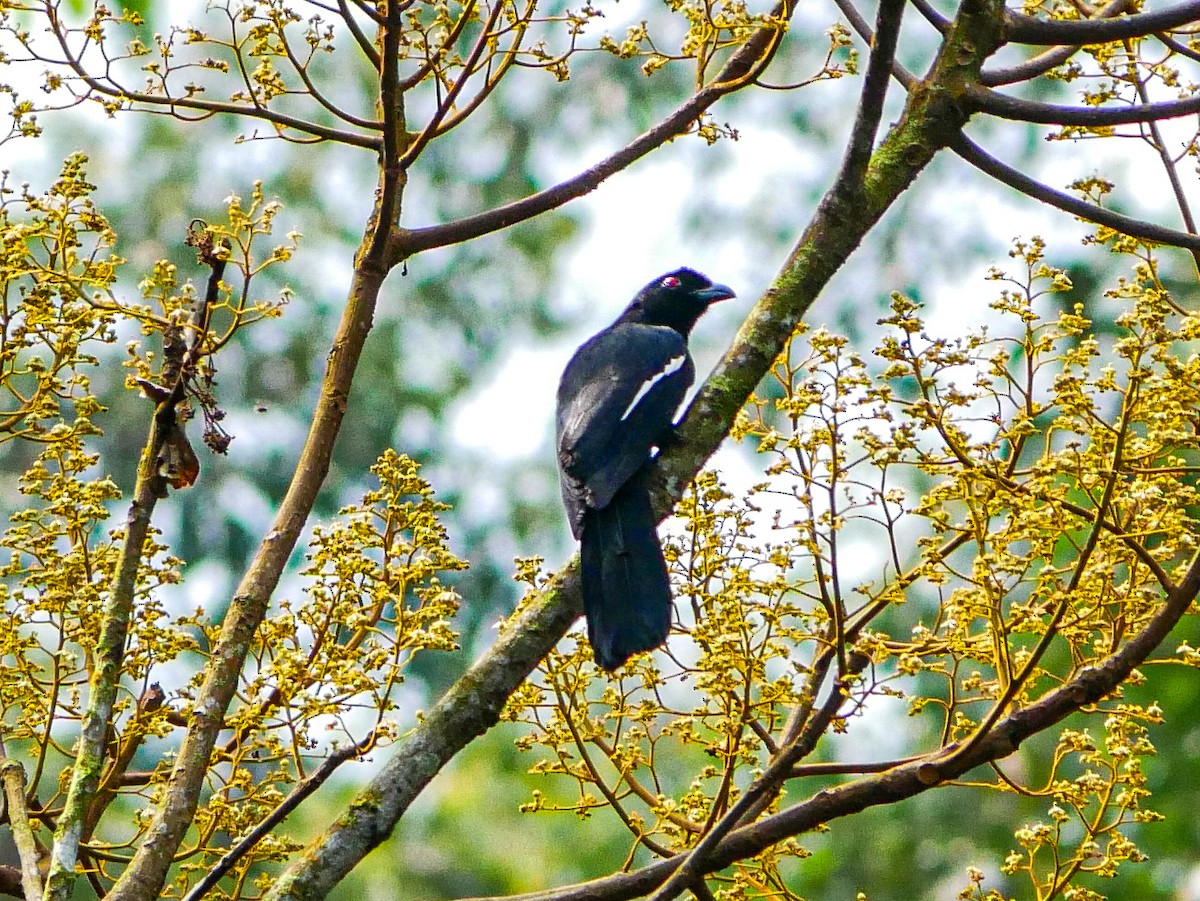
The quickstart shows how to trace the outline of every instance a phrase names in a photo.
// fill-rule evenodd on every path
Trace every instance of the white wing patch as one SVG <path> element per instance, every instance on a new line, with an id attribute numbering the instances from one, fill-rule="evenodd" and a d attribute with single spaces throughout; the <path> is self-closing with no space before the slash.
<path id="1" fill-rule="evenodd" d="M 682 354 L 668 360 L 664 368 L 653 375 L 644 382 L 621 416 L 619 421 L 624 421 L 628 418 L 639 403 L 659 382 L 679 371 L 683 366 L 686 356 Z"/>

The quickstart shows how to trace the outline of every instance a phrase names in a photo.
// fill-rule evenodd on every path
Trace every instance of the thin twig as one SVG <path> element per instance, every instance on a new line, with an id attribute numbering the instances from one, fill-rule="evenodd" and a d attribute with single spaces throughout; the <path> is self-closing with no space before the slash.
<path id="1" fill-rule="evenodd" d="M 702 114 L 720 98 L 753 82 L 778 46 L 779 27 L 772 25 L 761 28 L 734 53 L 713 83 L 697 91 L 656 125 L 602 161 L 559 184 L 529 196 L 478 214 L 443 224 L 408 230 L 398 230 L 392 240 L 388 255 L 389 265 L 395 265 L 420 252 L 467 241 L 508 227 L 559 207 L 594 190 L 612 175 L 624 170 L 651 151 L 684 133 Z M 778 3 L 772 17 L 785 21 L 792 11 L 791 0 Z"/>
<path id="2" fill-rule="evenodd" d="M 1168 593 L 1162 606 L 1145 627 L 1124 646 L 1095 665 L 1081 670 L 1067 683 L 1001 720 L 969 756 L 955 758 L 956 744 L 894 768 L 821 791 L 790 808 L 735 831 L 722 842 L 710 861 L 710 872 L 759 853 L 785 839 L 813 830 L 828 822 L 883 804 L 893 804 L 949 782 L 976 767 L 1011 755 L 1025 739 L 1049 729 L 1073 713 L 1113 692 L 1168 636 L 1200 593 L 1200 556 L 1196 556 L 1176 590 Z M 652 863 L 632 873 L 620 873 L 576 885 L 504 898 L 476 898 L 463 901 L 632 901 L 654 891 L 680 866 L 681 857 Z"/>
<path id="3" fill-rule="evenodd" d="M 670 901 L 710 870 L 710 858 L 725 837 L 738 826 L 748 821 L 750 814 L 778 792 L 797 762 L 811 752 L 820 736 L 824 734 L 847 698 L 846 683 L 839 679 L 815 715 L 806 722 L 804 728 L 793 742 L 784 746 L 783 750 L 701 840 L 688 852 L 674 873 L 654 894 L 651 901 Z M 850 654 L 844 679 L 861 672 L 869 660 L 864 654 Z"/>
<path id="4" fill-rule="evenodd" d="M 1200 62 L 1200 53 L 1177 40 L 1167 33 L 1159 32 L 1153 36 L 1160 41 L 1169 49 L 1195 62 Z"/>
<path id="5" fill-rule="evenodd" d="M 126 532 L 102 614 L 94 667 L 90 677 L 88 701 L 76 747 L 75 760 L 62 815 L 57 826 L 46 889 L 46 901 L 65 901 L 75 880 L 79 846 L 86 833 L 90 807 L 97 798 L 128 633 L 134 609 L 137 580 L 153 511 L 164 491 L 158 462 L 171 428 L 176 425 L 175 411 L 185 394 L 187 381 L 205 350 L 204 343 L 210 298 L 215 297 L 226 262 L 214 255 L 205 261 L 212 269 L 205 299 L 197 316 L 196 338 L 184 353 L 172 382 L 158 401 L 139 464 L 133 497 L 126 519 Z"/>
<path id="6" fill-rule="evenodd" d="M 912 755 L 907 757 L 893 760 L 862 762 L 850 762 L 834 761 L 799 764 L 793 767 L 788 778 L 799 778 L 817 776 L 881 773 L 925 758 L 928 755 Z"/>
<path id="7" fill-rule="evenodd" d="M 450 90 L 420 134 L 410 142 L 397 164 L 402 169 L 408 169 L 428 144 L 438 133 L 439 126 L 451 110 L 492 37 L 492 31 L 505 5 L 505 0 L 495 0 L 493 8 L 467 58 L 463 63 L 461 71 Z M 469 13 L 464 9 L 461 18 L 465 19 Z"/>
<path id="8" fill-rule="evenodd" d="M 410 75 L 398 83 L 397 89 L 401 93 L 406 93 L 421 84 L 431 73 L 437 82 L 440 76 L 434 70 L 439 57 L 443 57 L 457 41 L 468 23 L 475 16 L 476 0 L 466 0 L 453 27 L 437 47 L 426 45 L 426 60 Z M 509 0 L 495 0 L 489 19 L 493 23 Z M 456 81 L 456 85 L 470 73 L 470 66 L 463 65 L 460 78 Z M 478 40 L 486 42 L 489 35 L 490 28 L 485 27 Z"/>
<path id="9" fill-rule="evenodd" d="M 375 46 L 360 28 L 348 6 L 346 0 L 338 0 L 338 7 L 342 17 L 360 49 L 377 71 L 380 63 L 379 53 Z"/>
<path id="10" fill-rule="evenodd" d="M 927 0 L 909 0 L 912 4 L 925 19 L 940 33 L 944 34 L 949 28 L 951 24 L 950 20 L 939 14 Z"/>
<path id="11" fill-rule="evenodd" d="M 374 741 L 374 735 L 363 741 L 334 751 L 307 777 L 297 784 L 278 806 L 235 844 L 184 897 L 181 901 L 199 901 L 220 882 L 233 866 L 252 848 L 268 835 L 293 811 L 307 798 L 323 785 L 340 765 L 367 752 Z"/>
<path id="12" fill-rule="evenodd" d="M 1150 133 L 1153 145 L 1159 156 L 1162 163 L 1187 232 L 1193 235 L 1197 233 L 1196 224 L 1186 195 L 1177 171 L 1176 162 L 1166 147 L 1162 132 L 1157 123 L 1152 120 L 1145 124 Z M 1144 82 L 1138 78 L 1136 82 L 1136 89 L 1143 106 L 1150 106 L 1148 91 Z M 1191 254 L 1198 273 L 1200 273 L 1200 250 L 1193 250 Z"/>
<path id="13" fill-rule="evenodd" d="M 1138 381 L 1132 381 L 1124 397 L 1124 403 L 1113 449 L 1109 475 L 1101 499 L 1096 504 L 1092 523 L 1087 539 L 1074 564 L 1074 570 L 1057 606 L 1044 627 L 1044 632 L 1033 649 L 1028 653 L 1020 670 L 996 700 L 973 733 L 944 759 L 948 763 L 967 756 L 985 739 L 1023 688 L 1028 684 L 1039 664 L 1059 631 L 1059 627 L 1082 581 L 1089 562 L 1100 542 L 1104 529 L 1101 521 L 1110 505 L 1119 480 L 1125 445 L 1130 428 L 1129 419 L 1136 401 Z"/>
<path id="14" fill-rule="evenodd" d="M 381 142 L 378 135 L 366 135 L 321 125 L 257 104 L 246 106 L 231 102 L 213 101 L 196 97 L 175 97 L 130 90 L 114 82 L 95 77 L 84 66 L 79 56 L 72 53 L 66 39 L 66 28 L 47 5 L 48 13 L 51 18 L 51 28 L 66 58 L 63 62 L 90 90 L 100 95 L 112 98 L 122 103 L 141 103 L 151 107 L 168 107 L 172 114 L 178 109 L 201 111 L 206 117 L 216 114 L 228 114 L 269 122 L 278 129 L 293 129 L 323 140 L 329 140 L 353 146 L 377 149 Z"/>
<path id="15" fill-rule="evenodd" d="M 300 60 L 293 51 L 291 41 L 281 39 L 281 43 L 288 59 L 311 97 L 330 113 L 348 124 L 371 131 L 381 131 L 384 126 L 381 122 L 360 117 L 344 110 L 327 98 L 312 79 L 308 71 L 308 65 Z"/>
<path id="16" fill-rule="evenodd" d="M 869 45 L 874 45 L 874 31 L 851 0 L 833 0 L 839 9 L 846 17 L 859 37 Z M 904 86 L 906 90 L 911 90 L 919 81 L 918 77 L 893 58 L 891 68 L 892 76 Z"/>

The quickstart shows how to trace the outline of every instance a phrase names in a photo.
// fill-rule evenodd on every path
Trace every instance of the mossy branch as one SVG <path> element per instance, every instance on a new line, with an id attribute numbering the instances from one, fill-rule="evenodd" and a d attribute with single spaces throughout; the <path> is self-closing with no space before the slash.
<path id="1" fill-rule="evenodd" d="M 690 409 L 679 446 L 666 455 L 662 469 L 663 486 L 655 500 L 664 517 L 729 430 L 736 415 L 821 290 L 887 208 L 902 194 L 928 162 L 957 135 L 970 112 L 958 101 L 984 61 L 1002 42 L 1003 8 L 1001 4 L 976 2 L 965 5 L 927 79 L 911 95 L 904 115 L 874 155 L 864 177 L 849 166 L 830 189 L 779 277 L 748 317 L 722 361 Z M 582 610 L 576 561 L 571 562 L 487 653 L 446 694 L 416 727 L 397 744 L 385 769 L 355 799 L 331 827 L 286 870 L 265 897 L 270 901 L 311 901 L 325 896 L 366 854 L 384 840 L 424 786 L 462 748 L 497 722 L 507 699 L 562 636 Z M 873 130 L 864 126 L 861 139 L 870 142 Z"/>

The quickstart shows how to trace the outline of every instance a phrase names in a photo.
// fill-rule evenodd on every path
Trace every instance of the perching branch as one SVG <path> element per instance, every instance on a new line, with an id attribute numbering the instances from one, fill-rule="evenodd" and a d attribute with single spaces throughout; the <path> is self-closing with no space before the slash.
<path id="1" fill-rule="evenodd" d="M 923 90 L 911 96 L 904 115 L 877 150 L 863 182 L 851 183 L 842 178 L 829 190 L 776 283 L 751 311 L 728 352 L 693 403 L 681 431 L 681 442 L 663 456 L 656 508 L 664 517 L 726 434 L 734 418 L 787 341 L 805 311 L 883 213 L 962 126 L 967 112 L 950 99 L 999 44 L 1000 7 L 983 0 L 968 0 Z M 507 698 L 557 642 L 582 610 L 576 565 L 569 565 L 408 735 L 396 744 L 389 762 L 352 805 L 279 878 L 266 897 L 270 901 L 321 897 L 386 836 L 424 786 L 461 748 L 496 722 Z M 411 253 L 412 232 L 407 232 L 397 242 Z"/>
<path id="2" fill-rule="evenodd" d="M 868 661 L 861 655 L 856 655 L 844 672 L 837 673 L 839 680 L 814 716 L 793 716 L 785 733 L 784 743 L 767 768 L 739 797 L 737 801 L 685 856 L 685 860 L 653 897 L 652 901 L 671 901 L 706 873 L 710 856 L 725 836 L 753 812 L 762 810 L 779 791 L 795 764 L 809 754 L 845 701 L 840 680 L 862 669 Z M 847 193 L 862 190 L 890 76 L 905 0 L 882 0 L 878 12 L 872 51 L 860 96 L 859 106 L 838 183 Z M 809 680 L 808 699 L 799 709 L 808 710 L 821 687 L 833 655 L 844 654 L 844 637 L 840 634 L 832 640 L 833 648 L 812 669 L 815 678 Z"/>

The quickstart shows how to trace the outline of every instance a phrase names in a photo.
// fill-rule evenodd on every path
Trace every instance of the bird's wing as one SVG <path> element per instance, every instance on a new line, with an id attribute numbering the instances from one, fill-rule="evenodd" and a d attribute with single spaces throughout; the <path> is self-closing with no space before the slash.
<path id="1" fill-rule="evenodd" d="M 563 478 L 563 494 L 574 525 L 585 507 L 602 508 L 608 504 L 617 490 L 648 460 L 650 449 L 661 440 L 695 375 L 684 337 L 671 328 L 624 323 L 603 331 L 582 346 L 568 364 L 559 387 L 557 425 L 557 451 Z"/>

